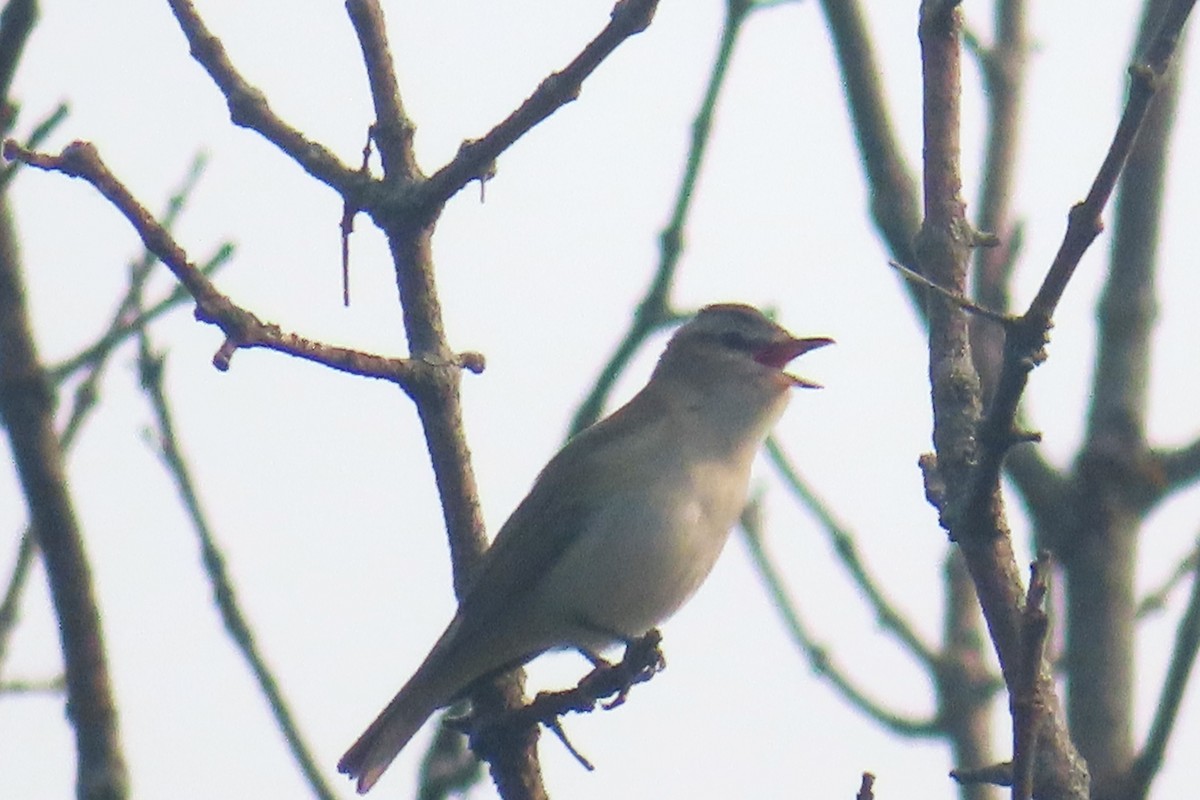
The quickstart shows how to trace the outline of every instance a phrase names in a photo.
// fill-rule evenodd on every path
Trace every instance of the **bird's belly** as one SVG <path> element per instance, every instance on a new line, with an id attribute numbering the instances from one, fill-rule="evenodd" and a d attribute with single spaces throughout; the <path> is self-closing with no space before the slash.
<path id="1" fill-rule="evenodd" d="M 575 644 L 595 649 L 616 640 L 638 637 L 670 616 L 692 595 L 707 576 L 721 552 L 744 501 L 744 481 L 735 490 L 721 493 L 669 490 L 657 493 L 657 502 L 646 503 L 644 493 L 638 502 L 607 504 L 607 510 L 597 515 L 548 577 L 545 589 L 549 598 L 562 598 L 560 609 L 575 630 Z"/>

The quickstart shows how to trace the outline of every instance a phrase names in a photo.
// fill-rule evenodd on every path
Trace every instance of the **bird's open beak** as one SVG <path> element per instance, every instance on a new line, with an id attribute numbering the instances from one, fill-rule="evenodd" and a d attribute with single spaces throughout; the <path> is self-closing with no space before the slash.
<path id="1" fill-rule="evenodd" d="M 813 338 L 786 339 L 766 346 L 760 349 L 754 354 L 756 362 L 781 370 L 795 358 L 809 351 L 835 343 L 832 339 L 825 337 L 811 337 Z M 821 384 L 802 378 L 784 373 L 792 382 L 796 386 L 804 388 L 821 388 Z"/>

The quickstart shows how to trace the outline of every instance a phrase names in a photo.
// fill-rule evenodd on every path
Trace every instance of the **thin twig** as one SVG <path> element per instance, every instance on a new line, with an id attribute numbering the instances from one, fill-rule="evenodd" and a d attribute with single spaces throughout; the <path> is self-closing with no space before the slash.
<path id="1" fill-rule="evenodd" d="M 55 110 L 36 126 L 27 139 L 25 147 L 32 150 L 38 148 L 67 117 L 69 112 L 67 104 L 60 104 Z M 15 176 L 25 164 L 21 162 L 14 162 L 5 166 L 0 172 L 0 192 L 4 191 Z"/>
<path id="2" fill-rule="evenodd" d="M 875 800 L 875 795 L 873 789 L 875 777 L 872 773 L 864 772 L 861 777 L 860 787 L 856 795 L 856 800 Z"/>
<path id="3" fill-rule="evenodd" d="M 389 358 L 311 340 L 263 321 L 219 292 L 170 235 L 107 168 L 91 144 L 80 142 L 71 143 L 57 156 L 28 151 L 11 141 L 5 143 L 4 153 L 7 158 L 19 158 L 32 166 L 82 178 L 92 185 L 129 220 L 148 249 L 156 255 L 181 282 L 197 303 L 196 315 L 199 320 L 217 325 L 227 337 L 213 359 L 214 366 L 225 371 L 236 349 L 259 347 L 278 351 L 348 373 L 391 381 L 411 394 L 418 383 L 436 380 L 436 372 L 450 368 L 481 372 L 484 366 L 482 356 L 469 351 L 446 359 L 405 359 Z"/>
<path id="4" fill-rule="evenodd" d="M 153 352 L 146 329 L 139 330 L 139 368 L 142 386 L 154 412 L 156 431 L 156 451 L 174 482 L 200 543 L 202 561 L 212 589 L 213 598 L 226 630 L 248 664 L 294 757 L 315 795 L 323 800 L 332 800 L 336 797 L 303 738 L 279 686 L 257 645 L 248 621 L 241 609 L 236 590 L 226 570 L 224 557 L 202 507 L 190 469 L 182 452 L 163 382 L 164 358 Z"/>
<path id="5" fill-rule="evenodd" d="M 711 136 L 714 116 L 739 36 L 751 7 L 745 3 L 731 0 L 727 4 L 717 51 L 702 100 L 690 127 L 691 136 L 679 187 L 676 193 L 669 221 L 659 236 L 659 259 L 650 285 L 638 303 L 630 325 L 572 418 L 568 435 L 573 435 L 594 423 L 602 416 L 613 388 L 642 344 L 654 333 L 679 321 L 684 315 L 672 309 L 670 294 L 682 249 L 685 229 L 700 172 Z"/>
<path id="6" fill-rule="evenodd" d="M 870 606 L 881 626 L 895 636 L 908 652 L 932 672 L 938 667 L 939 657 L 933 648 L 923 640 L 912 625 L 899 613 L 870 573 L 858 552 L 854 536 L 836 519 L 831 511 L 801 476 L 775 437 L 771 436 L 766 440 L 765 450 L 769 459 L 801 504 L 815 516 L 838 558 Z"/>
<path id="7" fill-rule="evenodd" d="M 619 0 L 613 7 L 608 24 L 567 66 L 544 79 L 529 97 L 507 118 L 481 138 L 464 143 L 453 160 L 434 173 L 421 188 L 425 204 L 438 208 L 471 181 L 479 179 L 491 170 L 497 158 L 517 140 L 564 105 L 576 99 L 580 94 L 583 81 L 620 45 L 649 26 L 656 12 L 659 0 Z"/>
<path id="8" fill-rule="evenodd" d="M 1012 800 L 1031 800 L 1034 786 L 1035 769 L 1042 721 L 1049 712 L 1041 694 L 1052 690 L 1040 680 L 1049 625 L 1048 618 L 1043 606 L 1047 593 L 1051 559 L 1042 552 L 1031 568 L 1030 582 L 1022 615 L 1021 652 L 1017 685 L 1010 687 L 1010 705 L 1013 722 L 1013 787 Z"/>
<path id="9" fill-rule="evenodd" d="M 1148 592 L 1138 604 L 1136 617 L 1142 619 L 1165 609 L 1170 596 L 1179 586 L 1184 581 L 1193 576 L 1200 567 L 1200 541 L 1175 568 L 1165 581 L 1157 588 Z"/>
<path id="10" fill-rule="evenodd" d="M 64 676 L 60 676 L 44 679 L 16 679 L 0 682 L 0 694 L 12 695 L 25 694 L 43 694 L 62 695 L 66 684 Z"/>
<path id="11" fill-rule="evenodd" d="M 58 385 L 80 369 L 88 366 L 105 357 L 127 340 L 137 334 L 138 330 L 148 325 L 167 313 L 188 301 L 192 298 L 181 284 L 175 284 L 167 295 L 143 309 L 135 311 L 131 317 L 128 313 L 122 313 L 120 305 L 117 312 L 110 321 L 110 326 L 98 339 L 74 355 L 48 369 L 51 380 Z M 231 260 L 235 252 L 235 245 L 227 242 L 220 245 L 216 253 L 199 266 L 200 272 L 210 279 Z"/>
<path id="12" fill-rule="evenodd" d="M 968 298 L 938 284 L 921 274 L 891 259 L 888 264 L 908 280 L 933 291 L 965 311 L 998 324 L 1005 327 L 1015 322 L 1017 318 L 1010 315 L 987 308 Z"/>
<path id="13" fill-rule="evenodd" d="M 19 604 L 28 579 L 36 551 L 36 538 L 32 530 L 28 529 L 21 535 L 13 564 L 0 606 L 0 673 L 1 675 L 10 639 L 19 617 Z"/>
<path id="14" fill-rule="evenodd" d="M 1128 796 L 1140 800 L 1148 795 L 1150 786 L 1159 771 L 1185 695 L 1186 687 L 1200 650 L 1200 562 L 1193 567 L 1191 596 L 1177 628 L 1175 642 L 1164 683 L 1146 741 L 1131 770 L 1131 790 Z M 1196 552 L 1200 552 L 1200 538 L 1198 538 Z"/>
<path id="15" fill-rule="evenodd" d="M 1101 213 L 1107 204 L 1158 86 L 1167 70 L 1177 42 L 1195 0 L 1175 0 L 1166 14 L 1143 63 L 1131 67 L 1129 93 L 1127 103 L 1104 160 L 1085 199 L 1071 209 L 1062 243 L 1035 297 L 1017 323 L 1011 326 L 1006 340 L 1004 362 L 990 409 L 979 428 L 980 455 L 962 511 L 966 518 L 975 518 L 985 513 L 997 486 L 1004 455 L 1014 441 L 1013 430 L 1018 406 L 1031 372 L 1045 357 L 1043 349 L 1055 310 L 1084 253 L 1102 230 Z"/>
<path id="16" fill-rule="evenodd" d="M 801 618 L 798 610 L 788 594 L 781 576 L 766 551 L 756 511 L 756 504 L 751 503 L 744 510 L 741 523 L 744 538 L 757 571 L 763 579 L 773 603 L 780 613 L 793 641 L 807 659 L 813 672 L 828 680 L 849 705 L 887 729 L 899 735 L 913 737 L 927 737 L 939 735 L 942 731 L 936 718 L 917 719 L 905 716 L 886 708 L 880 703 L 868 697 L 831 659 L 826 649 L 817 643 Z"/>
<path id="17" fill-rule="evenodd" d="M 139 259 L 129 266 L 129 280 L 124 295 L 117 304 L 106 330 L 78 354 L 49 369 L 50 378 L 57 384 L 82 367 L 91 366 L 90 382 L 97 381 L 96 375 L 113 349 L 157 317 L 184 302 L 189 296 L 180 284 L 175 284 L 167 296 L 146 310 L 141 308 L 141 297 L 152 270 L 158 259 L 151 251 L 145 250 Z M 207 166 L 207 156 L 201 152 L 194 157 L 180 185 L 171 195 L 158 221 L 159 225 L 168 232 L 172 230 L 195 190 Z M 233 248 L 228 242 L 218 246 L 217 254 L 199 269 L 206 277 L 210 277 L 232 256 Z"/>
<path id="18" fill-rule="evenodd" d="M 210 32 L 189 0 L 167 0 L 188 43 L 191 55 L 204 68 L 225 98 L 233 124 L 258 132 L 296 162 L 306 172 L 345 196 L 361 190 L 363 181 L 357 170 L 345 165 L 325 146 L 309 139 L 278 117 L 269 106 L 265 95 L 241 76 L 233 65 L 220 40 Z"/>

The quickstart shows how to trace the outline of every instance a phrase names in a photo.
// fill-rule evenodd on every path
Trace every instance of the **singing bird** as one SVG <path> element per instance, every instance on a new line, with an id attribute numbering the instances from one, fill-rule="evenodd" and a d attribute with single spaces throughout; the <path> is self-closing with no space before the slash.
<path id="1" fill-rule="evenodd" d="M 465 591 L 457 613 L 416 672 L 341 759 L 338 770 L 356 780 L 359 793 L 367 792 L 432 713 L 464 695 L 475 681 L 523 663 L 552 648 L 576 648 L 588 655 L 641 636 L 675 612 L 706 579 L 745 503 L 753 458 L 788 402 L 791 388 L 818 386 L 783 371 L 794 357 L 832 342 L 831 338 L 797 338 L 747 304 L 707 305 L 672 336 L 645 387 L 622 408 L 570 439 L 537 476 L 532 488 L 499 531 Z"/>

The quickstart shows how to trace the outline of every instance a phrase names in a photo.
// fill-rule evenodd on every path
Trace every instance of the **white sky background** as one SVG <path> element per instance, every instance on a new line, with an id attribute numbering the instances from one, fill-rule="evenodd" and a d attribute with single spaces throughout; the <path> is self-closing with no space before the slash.
<path id="1" fill-rule="evenodd" d="M 943 535 L 923 498 L 916 457 L 931 446 L 923 338 L 866 218 L 864 186 L 829 43 L 815 2 L 760 11 L 741 42 L 688 228 L 676 299 L 682 308 L 730 299 L 777 306 L 781 321 L 799 334 L 834 336 L 840 344 L 805 361 L 804 372 L 829 388 L 797 396 L 778 431 L 802 469 L 854 531 L 873 571 L 930 640 L 939 636 Z M 224 375 L 209 365 L 221 337 L 182 310 L 156 326 L 182 437 L 250 621 L 326 770 L 412 671 L 453 611 L 441 518 L 415 411 L 399 390 L 266 352 L 239 352 Z M 439 285 L 452 347 L 485 352 L 488 371 L 463 381 L 467 430 L 489 526 L 494 532 L 561 441 L 571 414 L 624 328 L 650 276 L 720 24 L 723 2 L 664 0 L 653 26 L 624 45 L 585 85 L 583 94 L 502 156 L 482 206 L 475 185 L 450 202 L 435 238 Z M 161 208 L 198 149 L 212 160 L 177 234 L 195 260 L 232 238 L 239 250 L 217 282 L 237 302 L 303 335 L 392 355 L 405 352 L 392 274 L 383 241 L 364 216 L 352 241 L 352 308 L 341 308 L 337 198 L 255 134 L 230 126 L 222 97 L 193 60 L 164 2 L 47 3 L 17 79 L 22 134 L 61 99 L 73 110 L 48 149 L 87 138 L 148 207 Z M 635 691 L 621 710 L 567 720 L 574 743 L 599 766 L 588 775 L 548 736 L 541 751 L 552 797 L 851 797 L 863 769 L 877 773 L 879 797 L 954 797 L 945 747 L 891 738 L 840 702 L 791 646 L 735 538 L 704 590 L 664 630 L 669 670 Z M 224 635 L 172 484 L 141 437 L 151 418 L 127 347 L 113 360 L 97 412 L 69 459 L 74 493 L 94 567 L 136 797 L 300 797 L 307 793 L 241 658 Z M 401 85 L 424 168 L 432 173 L 468 138 L 481 136 L 593 37 L 609 17 L 610 0 L 386 3 Z M 1084 195 L 1116 123 L 1138 2 L 1037 4 L 1017 207 L 1028 228 L 1016 302 L 1027 302 L 1059 242 L 1069 205 Z M 355 164 L 372 117 L 358 49 L 341 4 L 214 0 L 196 4 L 245 77 L 265 91 L 279 115 Z M 125 222 L 82 182 L 26 171 L 12 188 L 42 353 L 51 362 L 73 354 L 107 323 L 139 245 Z M 830 653 L 876 696 L 915 715 L 931 709 L 928 683 L 861 607 L 808 516 L 796 509 L 765 471 L 770 547 Z M 1157 442 L 1179 444 L 1197 434 L 1194 397 L 1197 285 L 1194 228 L 1200 83 L 1184 85 L 1168 201 L 1151 424 Z M 1029 399 L 1048 451 L 1061 462 L 1078 444 L 1092 356 L 1093 312 L 1109 239 L 1102 235 L 1064 297 L 1047 364 L 1034 374 Z M 0 702 L 0 797 L 36 800 L 71 796 L 72 740 L 57 697 L 30 697 Z M 921 146 L 916 3 L 870 3 L 893 113 L 915 169 Z M 59 669 L 57 637 L 40 569 L 30 584 L 6 677 L 45 677 Z M 1154 586 L 1194 541 L 1199 505 L 1195 491 L 1156 516 L 1140 578 Z M 1139 720 L 1145 731 L 1184 593 L 1143 629 Z M 1200 692 L 1193 684 L 1155 798 L 1184 796 L 1200 731 Z M 968 70 L 964 197 L 974 204 L 981 150 L 978 81 Z M 5 561 L 25 520 L 11 469 L 0 473 L 0 533 Z M 408 797 L 427 729 L 374 791 L 381 797 Z M 569 685 L 583 664 L 567 654 L 538 662 L 537 686 Z M 625 398 L 643 381 L 661 342 L 652 344 L 621 386 Z M 990 9 L 968 2 L 967 19 L 986 34 Z"/>

